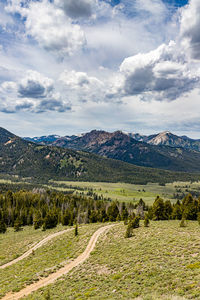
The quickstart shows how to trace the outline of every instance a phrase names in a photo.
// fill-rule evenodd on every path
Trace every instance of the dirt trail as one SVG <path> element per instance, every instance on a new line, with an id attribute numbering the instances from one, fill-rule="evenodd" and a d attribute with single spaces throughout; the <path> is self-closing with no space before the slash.
<path id="1" fill-rule="evenodd" d="M 95 232 L 92 236 L 84 252 L 76 258 L 76 259 L 60 269 L 56 272 L 51 274 L 47 277 L 43 279 L 42 279 L 35 283 L 30 285 L 18 292 L 13 294 L 9 293 L 4 297 L 0 299 L 2 300 L 16 300 L 28 295 L 33 292 L 39 289 L 52 283 L 56 280 L 62 276 L 66 274 L 75 267 L 82 263 L 88 258 L 90 254 L 93 250 L 98 239 L 100 235 L 108 229 L 116 225 L 117 224 L 112 224 L 114 225 L 109 225 L 102 227 Z"/>
<path id="2" fill-rule="evenodd" d="M 30 255 L 34 251 L 42 246 L 52 239 L 61 235 L 69 231 L 73 230 L 73 228 L 69 229 L 68 229 L 58 232 L 57 232 L 48 236 L 42 240 L 26 252 L 24 254 L 17 258 L 5 264 L 0 266 L 0 269 L 3 269 L 16 263 L 22 260 Z"/>

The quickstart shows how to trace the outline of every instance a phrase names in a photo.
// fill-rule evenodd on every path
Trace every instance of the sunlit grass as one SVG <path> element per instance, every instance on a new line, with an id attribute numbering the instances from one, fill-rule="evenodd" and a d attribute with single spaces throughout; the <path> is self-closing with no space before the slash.
<path id="1" fill-rule="evenodd" d="M 75 269 L 61 280 L 52 285 L 32 294 L 24 299 L 40 300 L 44 299 L 44 294 L 49 288 L 51 299 L 63 300 L 70 299 L 93 299 L 97 300 L 102 299 L 143 299 L 147 300 L 154 299 L 200 299 L 200 254 L 199 250 L 200 240 L 200 228 L 197 222 L 188 221 L 188 226 L 184 228 L 180 228 L 178 221 L 161 221 L 159 222 L 151 222 L 150 227 L 146 228 L 142 226 L 134 231 L 133 237 L 128 239 L 124 238 L 126 227 L 122 224 L 113 228 L 105 234 L 101 236 L 91 256 L 86 262 Z"/>
<path id="2" fill-rule="evenodd" d="M 40 248 L 34 251 L 30 256 L 15 264 L 11 266 L 4 269 L 0 270 L 0 297 L 11 291 L 17 291 L 21 289 L 25 286 L 32 283 L 42 277 L 47 276 L 52 272 L 54 272 L 64 264 L 68 262 L 77 256 L 84 251 L 91 236 L 99 227 L 104 225 L 99 223 L 97 224 L 83 225 L 79 227 L 79 235 L 75 237 L 74 230 L 67 232 L 60 236 L 53 239 Z M 16 232 L 16 239 L 19 233 L 20 232 Z M 10 250 L 13 252 L 13 249 Z"/>

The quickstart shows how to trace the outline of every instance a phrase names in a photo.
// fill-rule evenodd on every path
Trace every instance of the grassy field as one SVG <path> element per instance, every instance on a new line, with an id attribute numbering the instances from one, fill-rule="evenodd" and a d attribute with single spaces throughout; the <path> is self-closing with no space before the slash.
<path id="1" fill-rule="evenodd" d="M 36 230 L 31 226 L 25 226 L 22 231 L 16 232 L 15 233 L 13 228 L 8 228 L 6 233 L 4 234 L 0 234 L 0 265 L 2 265 L 18 257 L 29 249 L 35 244 L 40 241 L 44 238 L 53 233 L 56 232 L 66 229 L 66 227 L 59 225 L 57 227 L 49 230 L 48 231 Z"/>
<path id="2" fill-rule="evenodd" d="M 92 189 L 94 193 L 105 198 L 109 198 L 113 200 L 117 200 L 121 202 L 132 202 L 136 203 L 142 198 L 147 204 L 151 205 L 154 201 L 157 196 L 158 195 L 165 200 L 169 200 L 173 202 L 177 202 L 177 195 L 180 195 L 180 200 L 189 192 L 196 193 L 193 195 L 200 195 L 200 181 L 192 183 L 190 182 L 179 182 L 169 183 L 164 185 L 160 185 L 157 183 L 149 183 L 145 185 L 141 185 L 122 183 L 93 182 L 66 181 L 54 181 L 50 180 L 48 185 L 46 184 L 41 185 L 40 187 L 56 189 L 56 190 L 65 192 L 65 191 L 69 192 L 70 191 L 74 193 L 84 193 L 85 195 Z M 25 179 L 18 182 L 16 178 L 12 179 L 6 179 L 0 178 L 0 184 L 5 184 L 9 185 L 13 184 L 20 187 L 26 184 L 30 185 Z"/>
<path id="3" fill-rule="evenodd" d="M 33 254 L 21 261 L 15 264 L 0 271 L 0 297 L 1 297 L 10 291 L 17 291 L 21 289 L 26 285 L 31 283 L 53 272 L 62 266 L 63 262 L 67 262 L 76 257 L 83 252 L 91 236 L 99 227 L 104 226 L 101 224 L 92 224 L 88 225 L 84 225 L 79 227 L 79 235 L 75 238 L 73 230 L 53 239 L 40 248 L 36 250 Z M 10 251 L 11 252 L 10 256 L 11 258 L 13 254 L 13 250 L 18 244 L 18 236 L 22 243 L 26 243 L 27 234 L 24 234 L 21 238 L 21 232 L 15 233 L 16 237 L 13 243 L 14 244 Z M 4 239 L 10 242 L 11 233 L 7 233 L 9 234 L 1 235 Z M 29 230 L 29 234 L 31 234 L 31 230 Z M 39 239 L 39 235 L 38 233 L 37 239 Z M 48 232 L 50 235 L 50 231 L 47 231 Z M 42 234 L 40 237 L 42 238 Z"/>
<path id="4" fill-rule="evenodd" d="M 176 199 L 174 198 L 174 194 L 179 193 L 186 193 L 189 191 L 195 191 L 200 193 L 200 182 L 193 183 L 187 182 L 176 182 L 168 184 L 164 186 L 158 185 L 160 184 L 149 183 L 146 185 L 140 185 L 121 183 L 116 183 L 94 182 L 84 182 L 62 181 L 57 182 L 50 182 L 49 187 L 54 187 L 62 191 L 66 191 L 73 190 L 74 193 L 79 192 L 78 188 L 83 188 L 85 195 L 89 189 L 93 189 L 94 192 L 99 195 L 103 195 L 104 198 L 111 198 L 112 200 L 116 200 L 128 202 L 138 202 L 141 198 L 148 204 L 152 204 L 154 201 L 157 195 L 161 196 L 164 200 L 171 200 L 172 202 L 176 202 Z"/>
<path id="5" fill-rule="evenodd" d="M 124 238 L 126 227 L 122 224 L 113 228 L 107 233 L 101 236 L 92 254 L 88 260 L 57 282 L 25 298 L 27 300 L 44 300 L 48 290 L 50 293 L 50 299 L 57 299 L 62 300 L 71 299 L 82 300 L 89 299 L 100 300 L 107 299 L 111 300 L 122 299 L 143 299 L 147 300 L 154 299 L 200 299 L 200 254 L 199 250 L 200 240 L 200 228 L 197 222 L 189 221 L 186 228 L 180 228 L 178 221 L 161 221 L 151 223 L 149 228 L 141 227 L 134 230 L 134 237 L 127 239 Z"/>

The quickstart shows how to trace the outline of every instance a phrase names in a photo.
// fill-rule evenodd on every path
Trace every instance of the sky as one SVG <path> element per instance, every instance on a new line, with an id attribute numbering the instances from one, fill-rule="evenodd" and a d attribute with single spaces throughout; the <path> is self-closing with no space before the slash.
<path id="1" fill-rule="evenodd" d="M 67 135 L 87 132 L 93 129 L 98 129 L 110 131 L 121 130 L 129 132 L 138 132 L 142 134 L 150 134 L 167 130 L 179 135 L 187 135 L 194 138 L 200 138 L 200 0 L 39 0 L 0 0 L 0 126 L 5 128 L 20 136 L 37 136 L 51 134 Z"/>

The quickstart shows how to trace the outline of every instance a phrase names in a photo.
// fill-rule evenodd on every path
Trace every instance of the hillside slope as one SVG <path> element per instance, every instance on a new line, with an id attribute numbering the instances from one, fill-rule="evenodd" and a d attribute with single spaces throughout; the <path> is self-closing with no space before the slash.
<path id="1" fill-rule="evenodd" d="M 200 152 L 188 149 L 177 147 L 173 147 L 162 145 L 151 145 L 147 143 L 140 142 L 128 135 L 120 131 L 117 131 L 113 133 L 102 131 L 93 130 L 93 131 L 73 140 L 66 140 L 61 138 L 54 142 L 53 145 L 71 149 L 88 151 L 105 157 L 119 160 L 140 166 L 184 172 L 200 172 Z"/>
<path id="2" fill-rule="evenodd" d="M 4 129 L 0 127 L 0 173 L 5 174 L 18 175 L 24 177 L 31 177 L 35 178 L 39 181 L 51 179 L 67 180 L 98 181 L 118 182 L 139 183 L 143 184 L 149 182 L 172 182 L 176 180 L 186 181 L 187 180 L 198 180 L 200 175 L 196 174 L 178 173 L 140 167 L 120 161 L 106 158 L 93 154 L 85 152 L 66 149 L 57 147 L 43 146 L 26 141 L 18 137 Z"/>

